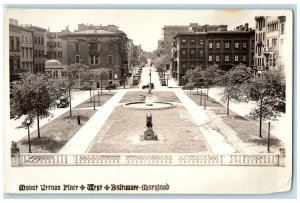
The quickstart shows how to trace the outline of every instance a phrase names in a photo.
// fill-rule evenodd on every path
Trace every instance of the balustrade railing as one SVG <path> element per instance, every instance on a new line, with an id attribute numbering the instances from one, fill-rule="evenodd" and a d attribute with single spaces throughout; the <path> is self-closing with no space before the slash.
<path id="1" fill-rule="evenodd" d="M 11 155 L 12 166 L 74 166 L 78 165 L 85 166 L 93 166 L 130 165 L 148 165 L 153 166 L 157 165 L 166 166 L 209 166 L 280 166 L 284 165 L 284 158 L 280 154 L 272 153 L 248 154 L 213 154 L 205 153 L 207 154 L 193 153 L 176 153 L 172 154 L 166 153 L 147 154 L 143 153 L 96 153 L 74 154 L 41 153 L 19 153 Z"/>

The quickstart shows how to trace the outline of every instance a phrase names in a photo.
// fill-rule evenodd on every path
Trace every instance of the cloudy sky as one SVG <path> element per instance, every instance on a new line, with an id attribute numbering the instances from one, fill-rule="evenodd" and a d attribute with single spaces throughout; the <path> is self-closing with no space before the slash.
<path id="1" fill-rule="evenodd" d="M 162 29 L 164 25 L 189 25 L 189 23 L 208 24 L 223 24 L 228 25 L 229 30 L 233 30 L 236 26 L 244 24 L 248 22 L 250 27 L 254 27 L 254 17 L 258 15 L 276 15 L 276 16 L 284 14 L 284 11 L 258 10 L 175 10 L 133 9 L 122 10 L 96 9 L 7 9 L 5 13 L 5 21 L 9 18 L 17 19 L 20 24 L 32 24 L 46 29 L 49 27 L 50 31 L 60 31 L 68 25 L 71 31 L 77 30 L 77 25 L 81 23 L 87 24 L 103 25 L 112 24 L 116 25 L 127 34 L 129 38 L 133 39 L 135 44 L 141 44 L 143 49 L 147 51 L 153 51 L 157 46 L 157 40 L 162 39 L 163 38 Z"/>

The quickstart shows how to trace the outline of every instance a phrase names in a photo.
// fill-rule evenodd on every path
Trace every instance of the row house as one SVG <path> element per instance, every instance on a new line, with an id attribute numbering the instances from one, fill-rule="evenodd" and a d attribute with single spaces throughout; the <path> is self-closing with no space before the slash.
<path id="1" fill-rule="evenodd" d="M 65 34 L 61 36 L 62 42 L 62 63 L 66 65 L 70 65 L 76 63 L 81 63 L 87 66 L 91 69 L 104 68 L 108 69 L 109 74 L 107 79 L 116 83 L 120 84 L 127 80 L 128 69 L 128 65 L 127 44 L 128 38 L 124 32 L 113 32 L 102 30 L 84 30 Z M 96 86 L 99 86 L 98 82 Z"/>
<path id="2" fill-rule="evenodd" d="M 9 69 L 10 81 L 18 80 L 21 72 L 20 70 L 21 68 L 21 54 L 20 41 L 21 29 L 19 25 L 18 26 L 18 21 L 17 21 L 13 19 L 9 19 Z"/>
<path id="3" fill-rule="evenodd" d="M 47 50 L 45 45 L 46 33 L 46 29 L 31 25 L 32 24 L 23 24 L 22 27 L 32 31 L 33 35 L 32 33 L 33 54 L 33 73 L 40 73 L 38 72 L 44 73 L 45 71 L 45 55 Z"/>
<path id="4" fill-rule="evenodd" d="M 249 29 L 246 31 L 242 31 L 238 30 L 234 31 L 217 31 L 197 33 L 193 33 L 179 34 L 174 37 L 175 40 L 172 53 L 172 66 L 171 71 L 172 77 L 176 79 L 180 85 L 181 85 L 187 82 L 182 79 L 188 69 L 193 69 L 197 66 L 201 66 L 206 67 L 210 65 L 217 64 L 221 68 L 227 70 L 238 64 L 242 63 L 250 67 L 253 67 L 254 47 L 254 30 Z"/>
<path id="5" fill-rule="evenodd" d="M 286 32 L 285 26 L 286 20 L 286 16 L 256 16 L 255 19 L 256 26 L 255 29 L 255 62 L 254 60 L 255 75 L 258 77 L 262 75 L 265 71 L 272 70 L 280 70 L 284 75 L 284 56 L 283 52 L 285 40 Z"/>
<path id="6" fill-rule="evenodd" d="M 33 47 L 33 31 L 24 27 L 20 27 L 21 32 L 20 35 L 21 54 L 21 72 L 25 72 L 34 73 L 33 53 L 34 52 Z"/>

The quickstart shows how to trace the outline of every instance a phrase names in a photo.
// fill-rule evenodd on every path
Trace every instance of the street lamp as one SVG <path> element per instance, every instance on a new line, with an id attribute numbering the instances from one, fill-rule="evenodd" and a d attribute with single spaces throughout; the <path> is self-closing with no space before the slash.
<path id="1" fill-rule="evenodd" d="M 124 90 L 125 88 L 125 75 L 126 77 L 125 73 L 123 74 L 124 80 Z"/>
<path id="2" fill-rule="evenodd" d="M 93 91 L 94 104 L 94 111 L 95 109 L 95 92 Z"/>
<path id="3" fill-rule="evenodd" d="M 150 84 L 149 84 L 151 88 L 151 67 L 150 65 L 150 70 L 149 74 L 150 80 Z"/>
<path id="4" fill-rule="evenodd" d="M 31 150 L 30 135 L 30 132 L 29 127 L 31 123 L 31 122 L 32 121 L 28 120 L 25 122 L 27 123 L 28 133 L 28 141 L 29 149 L 29 153 L 32 153 Z"/>
<path id="5" fill-rule="evenodd" d="M 98 106 L 100 106 L 100 99 L 99 88 L 98 91 Z"/>

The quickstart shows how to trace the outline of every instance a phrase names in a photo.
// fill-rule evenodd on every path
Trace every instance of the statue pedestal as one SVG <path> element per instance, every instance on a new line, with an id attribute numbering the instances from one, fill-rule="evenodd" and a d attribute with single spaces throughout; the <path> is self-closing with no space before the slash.
<path id="1" fill-rule="evenodd" d="M 153 129 L 149 129 L 145 128 L 144 135 L 144 140 L 155 140 L 155 135 Z"/>

